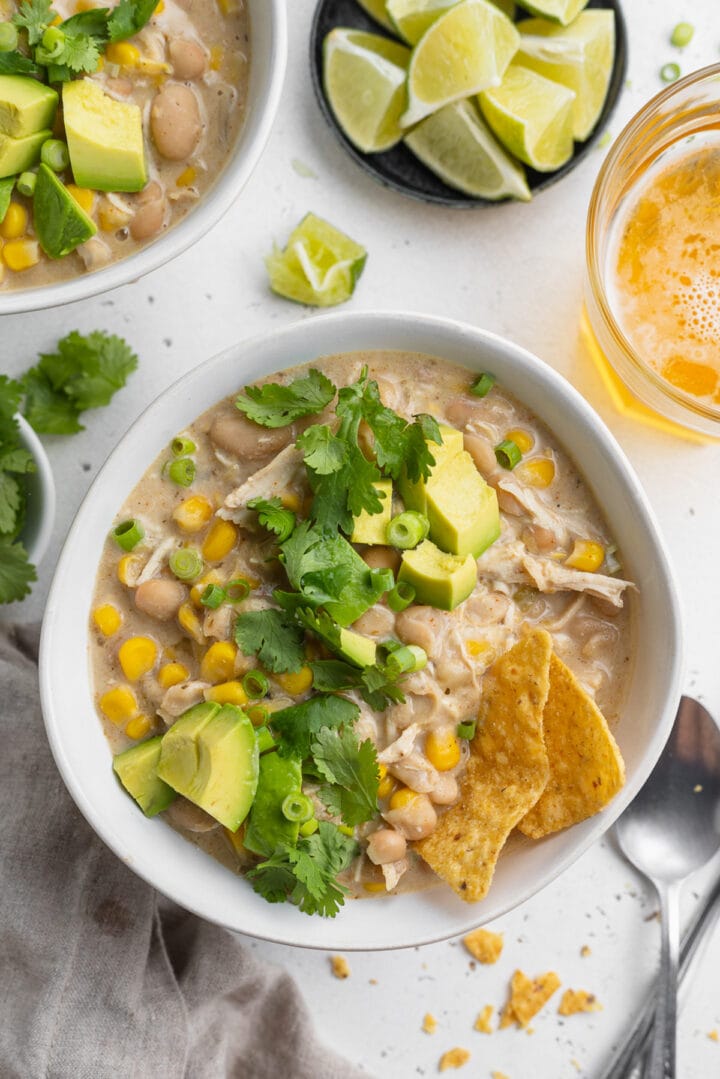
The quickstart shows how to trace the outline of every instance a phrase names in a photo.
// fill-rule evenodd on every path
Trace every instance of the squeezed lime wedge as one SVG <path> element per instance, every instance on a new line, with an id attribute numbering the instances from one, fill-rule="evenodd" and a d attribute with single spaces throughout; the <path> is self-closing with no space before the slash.
<path id="1" fill-rule="evenodd" d="M 349 299 L 364 268 L 367 257 L 365 249 L 326 221 L 309 212 L 292 233 L 284 250 L 276 248 L 265 260 L 273 292 L 293 301 L 313 306 L 334 306 Z"/>
<path id="2" fill-rule="evenodd" d="M 489 126 L 506 149 L 515 156 L 538 171 L 547 172 L 556 170 L 569 160 L 573 152 L 573 111 L 575 92 L 519 64 L 510 64 L 500 86 L 483 92 L 479 98 L 481 110 Z"/>

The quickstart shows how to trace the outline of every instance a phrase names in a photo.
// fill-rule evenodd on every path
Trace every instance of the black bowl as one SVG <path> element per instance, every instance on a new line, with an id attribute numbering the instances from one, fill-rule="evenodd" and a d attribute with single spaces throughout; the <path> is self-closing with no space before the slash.
<path id="1" fill-rule="evenodd" d="M 469 196 L 448 186 L 425 166 L 402 142 L 382 153 L 364 154 L 354 146 L 340 128 L 325 94 L 323 83 L 323 42 L 328 32 L 338 26 L 364 30 L 388 36 L 382 27 L 369 17 L 355 0 L 319 0 L 312 25 L 310 44 L 310 59 L 314 90 L 323 115 L 343 147 L 356 162 L 377 181 L 402 194 L 425 202 L 450 207 L 468 208 L 497 205 L 494 201 Z M 567 163 L 552 173 L 541 173 L 526 167 L 527 180 L 533 195 L 553 185 L 572 170 L 587 155 L 612 116 L 626 78 L 628 48 L 626 27 L 619 0 L 591 0 L 587 8 L 605 8 L 615 11 L 616 33 L 616 48 L 613 69 L 604 106 L 595 128 L 584 142 L 576 143 L 573 155 Z"/>

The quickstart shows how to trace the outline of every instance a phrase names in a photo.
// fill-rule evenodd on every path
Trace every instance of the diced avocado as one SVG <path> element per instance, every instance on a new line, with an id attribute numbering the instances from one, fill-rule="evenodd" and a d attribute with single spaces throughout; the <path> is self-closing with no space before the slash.
<path id="1" fill-rule="evenodd" d="M 0 133 L 16 138 L 22 138 L 53 127 L 58 103 L 58 95 L 56 91 L 30 77 L 17 75 L 0 75 Z"/>
<path id="2" fill-rule="evenodd" d="M 162 737 L 156 736 L 140 744 L 133 746 L 114 757 L 113 768 L 123 786 L 139 805 L 147 817 L 152 817 L 166 809 L 177 796 L 176 792 L 157 776 L 157 767 L 160 757 Z"/>
<path id="3" fill-rule="evenodd" d="M 96 190 L 133 192 L 141 190 L 147 184 L 147 176 L 141 110 L 137 105 L 117 101 L 106 94 L 97 82 L 86 78 L 63 83 L 63 110 L 66 135 L 74 179 L 78 185 Z"/>
<path id="4" fill-rule="evenodd" d="M 375 664 L 377 648 L 375 641 L 354 631 L 343 628 L 340 632 L 340 643 L 339 654 L 350 663 L 359 667 L 363 667 Z"/>
<path id="5" fill-rule="evenodd" d="M 14 176 L 33 167 L 39 160 L 41 147 L 51 136 L 51 130 L 44 130 L 20 138 L 16 138 L 0 133 L 0 178 Z"/>
<path id="6" fill-rule="evenodd" d="M 35 230 L 41 247 L 48 256 L 54 259 L 63 258 L 97 233 L 97 227 L 52 170 L 42 163 L 38 171 L 33 200 L 33 218 Z"/>
<path id="7" fill-rule="evenodd" d="M 354 524 L 351 539 L 352 543 L 360 543 L 372 545 L 383 545 L 387 544 L 386 535 L 386 529 L 392 517 L 392 482 L 388 480 L 381 480 L 374 484 L 375 490 L 379 493 L 382 504 L 381 513 L 371 514 L 364 510 L 354 518 Z"/>
<path id="8" fill-rule="evenodd" d="M 265 753 L 260 759 L 258 783 L 244 839 L 244 847 L 259 855 L 270 856 L 280 843 L 297 844 L 299 829 L 299 823 L 288 821 L 282 813 L 282 805 L 285 797 L 301 792 L 302 769 L 300 760 L 290 757 L 280 757 L 277 752 Z"/>
<path id="9" fill-rule="evenodd" d="M 441 423 L 439 427 L 442 440 L 440 444 L 425 440 L 435 462 L 431 471 L 431 475 L 445 464 L 449 460 L 463 450 L 463 435 L 461 431 Z M 410 483 L 406 477 L 402 477 L 399 483 L 399 489 L 406 508 L 425 514 L 427 508 L 425 490 L 426 483 L 422 479 L 416 483 Z"/>
<path id="10" fill-rule="evenodd" d="M 0 225 L 3 222 L 10 204 L 12 194 L 15 184 L 15 176 L 0 180 Z"/>
<path id="11" fill-rule="evenodd" d="M 430 526 L 429 536 L 442 550 L 461 556 L 469 554 L 479 557 L 500 535 L 500 517 L 496 491 L 490 487 L 478 471 L 469 453 L 462 451 L 433 471 L 426 485 L 427 515 Z"/>
<path id="12" fill-rule="evenodd" d="M 398 580 L 407 582 L 415 588 L 416 602 L 451 611 L 465 600 L 474 590 L 477 580 L 477 563 L 471 554 L 461 557 L 443 552 L 431 541 L 425 540 L 417 548 L 403 552 Z"/>
<path id="13" fill-rule="evenodd" d="M 242 710 L 228 703 L 220 708 L 208 701 L 183 714 L 162 739 L 158 775 L 175 790 L 197 805 L 231 831 L 235 831 L 246 817 L 255 795 L 258 778 L 258 745 L 251 722 Z"/>

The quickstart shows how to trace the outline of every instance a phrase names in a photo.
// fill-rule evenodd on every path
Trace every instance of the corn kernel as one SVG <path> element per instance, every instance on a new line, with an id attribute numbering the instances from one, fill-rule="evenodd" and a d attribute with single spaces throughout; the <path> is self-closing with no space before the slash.
<path id="1" fill-rule="evenodd" d="M 299 512 L 302 506 L 302 500 L 298 495 L 292 492 L 289 492 L 282 496 L 282 503 L 285 508 L 295 513 Z"/>
<path id="2" fill-rule="evenodd" d="M 126 735 L 133 740 L 139 740 L 147 735 L 153 726 L 152 721 L 146 716 L 141 714 L 133 718 L 127 725 L 125 729 Z"/>
<path id="3" fill-rule="evenodd" d="M 126 41 L 120 41 L 109 44 L 105 51 L 106 61 L 124 67 L 137 67 L 140 60 L 140 51 L 137 47 Z"/>
<path id="4" fill-rule="evenodd" d="M 210 50 L 209 68 L 213 71 L 218 71 L 222 66 L 224 58 L 224 49 L 220 46 L 213 46 Z"/>
<path id="5" fill-rule="evenodd" d="M 595 541 L 585 540 L 576 540 L 571 554 L 565 561 L 565 565 L 578 570 L 588 572 L 595 572 L 600 568 L 605 558 L 605 550 L 603 546 Z"/>
<path id="6" fill-rule="evenodd" d="M 516 470 L 516 474 L 524 484 L 539 488 L 548 488 L 555 478 L 555 466 L 553 460 L 548 457 L 537 457 L 521 463 Z"/>
<path id="7" fill-rule="evenodd" d="M 112 636 L 120 627 L 122 623 L 122 616 L 115 606 L 111 604 L 104 604 L 97 607 L 93 613 L 93 620 L 98 629 L 107 637 Z"/>
<path id="8" fill-rule="evenodd" d="M 405 807 L 415 800 L 418 796 L 416 792 L 406 787 L 401 787 L 394 793 L 390 799 L 390 809 L 399 809 Z"/>
<path id="9" fill-rule="evenodd" d="M 390 775 L 386 774 L 380 780 L 378 787 L 378 797 L 383 798 L 389 798 L 396 786 L 394 778 Z"/>
<path id="10" fill-rule="evenodd" d="M 505 438 L 515 443 L 523 455 L 527 453 L 534 447 L 534 439 L 530 432 L 523 429 L 513 429 L 506 433 Z"/>
<path id="11" fill-rule="evenodd" d="M 369 893 L 381 893 L 386 891 L 386 887 L 385 882 L 375 881 L 365 882 L 363 885 L 364 890 Z"/>
<path id="12" fill-rule="evenodd" d="M 222 561 L 230 552 L 236 543 L 238 531 L 234 523 L 219 518 L 212 526 L 202 545 L 202 555 L 205 560 L 211 562 Z"/>
<path id="13" fill-rule="evenodd" d="M 95 192 L 90 189 L 80 187 L 74 184 L 67 184 L 67 190 L 73 198 L 80 206 L 86 214 L 90 215 L 93 211 L 95 202 Z"/>
<path id="14" fill-rule="evenodd" d="M 158 652 L 157 646 L 152 639 L 144 636 L 137 636 L 128 639 L 121 645 L 118 651 L 118 658 L 124 674 L 129 681 L 136 681 L 154 668 Z"/>
<path id="15" fill-rule="evenodd" d="M 298 696 L 306 692 L 311 688 L 313 680 L 313 674 L 311 668 L 307 666 L 303 666 L 297 673 L 287 673 L 275 675 L 275 679 L 290 696 Z"/>
<path id="16" fill-rule="evenodd" d="M 37 242 L 27 239 L 18 239 L 5 243 L 3 251 L 3 258 L 8 268 L 15 272 L 21 272 L 36 266 L 40 260 L 40 248 Z"/>
<path id="17" fill-rule="evenodd" d="M 219 641 L 210 646 L 201 661 L 201 678 L 205 681 L 216 684 L 230 681 L 234 672 L 234 667 L 237 650 L 236 646 L 228 641 Z"/>
<path id="18" fill-rule="evenodd" d="M 465 646 L 468 654 L 472 657 L 478 657 L 488 650 L 489 646 L 488 642 L 486 641 L 475 639 L 467 639 L 465 642 Z"/>
<path id="19" fill-rule="evenodd" d="M 238 8 L 238 0 L 217 0 L 218 6 L 223 14 L 226 15 L 237 12 Z"/>
<path id="20" fill-rule="evenodd" d="M 11 202 L 0 227 L 0 236 L 8 240 L 21 238 L 25 234 L 28 222 L 28 210 L 22 205 L 15 202 Z"/>
<path id="21" fill-rule="evenodd" d="M 183 501 L 173 512 L 173 518 L 178 526 L 184 531 L 191 533 L 199 531 L 204 527 L 213 515 L 213 507 L 207 499 L 201 496 L 193 496 Z"/>
<path id="22" fill-rule="evenodd" d="M 131 689 L 126 686 L 119 686 L 103 694 L 99 701 L 99 708 L 107 718 L 117 725 L 121 725 L 136 715 L 138 710 L 136 698 Z"/>
<path id="23" fill-rule="evenodd" d="M 92 10 L 96 7 L 102 7 L 101 0 L 77 0 L 75 7 L 75 13 L 86 12 L 84 11 Z"/>
<path id="24" fill-rule="evenodd" d="M 176 180 L 176 186 L 183 188 L 190 187 L 195 181 L 197 177 L 197 170 L 193 166 L 189 166 L 182 171 Z"/>
<path id="25" fill-rule="evenodd" d="M 201 624 L 195 612 L 189 603 L 185 603 L 179 608 L 178 615 L 178 621 L 182 629 L 193 639 L 199 644 L 203 644 L 205 639 Z"/>
<path id="26" fill-rule="evenodd" d="M 220 584 L 222 580 L 219 574 L 214 571 L 210 571 L 197 580 L 190 591 L 190 597 L 192 602 L 198 607 L 202 606 L 200 600 L 202 594 L 208 584 Z"/>
<path id="27" fill-rule="evenodd" d="M 134 588 L 141 567 L 140 560 L 135 556 L 129 554 L 120 558 L 117 565 L 117 576 L 121 584 Z"/>
<path id="28" fill-rule="evenodd" d="M 114 232 L 121 228 L 125 227 L 130 221 L 132 217 L 131 212 L 116 205 L 107 200 L 104 200 L 98 214 L 98 221 L 101 229 L 106 232 Z"/>
<path id="29" fill-rule="evenodd" d="M 165 5 L 164 0 L 160 0 L 155 9 L 154 14 L 155 15 L 161 14 L 165 9 Z"/>
<path id="30" fill-rule="evenodd" d="M 168 689 L 185 681 L 189 678 L 189 672 L 187 668 L 184 664 L 177 662 L 168 662 L 158 671 L 157 680 L 162 688 Z"/>
<path id="31" fill-rule="evenodd" d="M 232 680 L 215 685 L 205 692 L 205 699 L 213 701 L 223 704 L 232 704 L 242 707 L 249 701 L 241 682 Z"/>
<path id="32" fill-rule="evenodd" d="M 425 747 L 425 753 L 431 763 L 439 771 L 446 771 L 452 769 L 459 763 L 461 756 L 460 742 L 451 728 L 445 728 L 438 731 L 431 731 L 427 736 Z"/>

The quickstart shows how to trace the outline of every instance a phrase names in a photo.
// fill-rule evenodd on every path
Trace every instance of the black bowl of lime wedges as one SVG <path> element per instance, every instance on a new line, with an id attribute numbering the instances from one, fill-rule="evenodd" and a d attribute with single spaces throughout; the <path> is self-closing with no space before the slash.
<path id="1" fill-rule="evenodd" d="M 449 207 L 487 206 L 513 198 L 526 201 L 570 172 L 596 145 L 612 116 L 627 75 L 627 33 L 619 0 L 455 0 L 319 0 L 311 31 L 311 69 L 315 93 L 323 115 L 348 154 L 379 183 L 414 199 Z M 460 41 L 463 71 L 452 71 Z"/>

